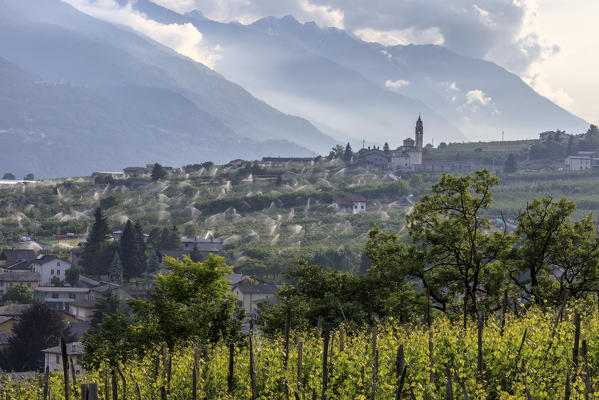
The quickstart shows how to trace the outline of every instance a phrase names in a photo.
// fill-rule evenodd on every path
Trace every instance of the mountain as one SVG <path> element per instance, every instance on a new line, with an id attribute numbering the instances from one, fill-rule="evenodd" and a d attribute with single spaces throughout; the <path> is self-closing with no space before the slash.
<path id="1" fill-rule="evenodd" d="M 535 137 L 538 132 L 558 128 L 577 133 L 587 129 L 587 123 L 537 93 L 517 76 L 493 63 L 459 55 L 440 46 L 416 45 L 386 47 L 376 43 L 367 43 L 344 31 L 334 28 L 320 28 L 314 23 L 300 23 L 291 16 L 281 18 L 267 17 L 248 25 L 236 23 L 222 24 L 207 19 L 198 11 L 180 15 L 160 7 L 148 0 L 136 0 L 133 6 L 153 19 L 166 23 L 192 22 L 210 45 L 223 47 L 221 57 L 214 69 L 286 112 L 297 114 L 309 119 L 325 132 L 341 138 L 345 135 L 358 139 L 385 141 L 395 144 L 412 133 L 416 113 L 422 113 L 425 123 L 425 141 L 459 141 L 467 139 L 499 139 L 503 130 L 508 139 Z"/>
<path id="2" fill-rule="evenodd" d="M 207 67 L 175 52 L 133 31 L 92 18 L 57 0 L 34 0 L 26 2 L 4 0 L 0 9 L 0 72 L 3 81 L 0 90 L 0 100 L 5 106 L 0 109 L 0 140 L 4 153 L 0 161 L 0 170 L 21 174 L 32 172 L 38 176 L 77 175 L 96 169 L 113 170 L 129 165 L 157 161 L 172 165 L 209 160 L 223 162 L 237 157 L 253 159 L 266 155 L 306 155 L 327 150 L 337 142 L 322 133 L 305 119 L 283 114 Z"/>
<path id="3" fill-rule="evenodd" d="M 289 16 L 281 19 L 269 17 L 255 22 L 250 26 L 261 32 L 288 40 L 308 50 L 354 70 L 381 88 L 389 88 L 410 97 L 419 99 L 443 115 L 469 137 L 475 139 L 498 139 L 500 131 L 504 130 L 510 139 L 535 137 L 537 132 L 559 128 L 575 133 L 588 129 L 588 123 L 563 109 L 537 93 L 517 76 L 493 63 L 459 55 L 440 46 L 430 45 L 414 45 L 386 47 L 375 43 L 366 43 L 335 28 L 322 29 L 312 23 L 301 24 Z"/>
<path id="4" fill-rule="evenodd" d="M 361 145 L 363 140 L 381 144 L 386 141 L 399 146 L 406 136 L 413 136 L 413 128 L 419 113 L 424 114 L 428 137 L 442 137 L 454 141 L 461 141 L 467 139 L 457 128 L 421 101 L 379 87 L 354 70 L 313 52 L 287 39 L 266 34 L 251 26 L 245 26 L 238 23 L 223 24 L 207 19 L 198 11 L 181 15 L 156 5 L 148 0 L 137 0 L 131 5 L 150 18 L 165 24 L 191 22 L 202 34 L 207 46 L 219 46 L 222 50 L 214 69 L 285 112 L 299 115 L 308 119 L 324 132 L 343 141 L 351 138 L 353 142 Z"/>

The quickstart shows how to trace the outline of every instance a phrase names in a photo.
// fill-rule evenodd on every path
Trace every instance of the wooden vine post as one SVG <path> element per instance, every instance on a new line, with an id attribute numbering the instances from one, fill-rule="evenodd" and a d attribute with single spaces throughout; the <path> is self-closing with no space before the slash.
<path id="1" fill-rule="evenodd" d="M 192 400 L 197 400 L 197 388 L 199 360 L 199 349 L 197 345 L 194 350 L 194 361 L 192 375 Z"/>
<path id="2" fill-rule="evenodd" d="M 233 393 L 234 387 L 234 359 L 235 345 L 232 340 L 228 345 L 229 351 L 229 362 L 228 367 L 227 386 L 228 392 L 229 394 Z"/>
<path id="3" fill-rule="evenodd" d="M 61 338 L 61 346 L 62 360 L 63 368 L 64 382 L 65 400 L 70 400 L 69 374 L 69 361 L 67 351 L 66 340 L 63 335 Z"/>
<path id="4" fill-rule="evenodd" d="M 252 400 L 256 400 L 257 396 L 256 389 L 256 380 L 254 360 L 253 337 L 253 320 L 250 319 L 250 328 L 248 337 L 249 345 L 250 369 L 249 374 L 250 372 L 250 377 Z"/>
<path id="5" fill-rule="evenodd" d="M 328 329 L 324 329 L 323 334 L 323 346 L 322 369 L 322 400 L 326 400 L 326 395 L 328 380 L 328 353 L 329 341 L 330 333 Z"/>

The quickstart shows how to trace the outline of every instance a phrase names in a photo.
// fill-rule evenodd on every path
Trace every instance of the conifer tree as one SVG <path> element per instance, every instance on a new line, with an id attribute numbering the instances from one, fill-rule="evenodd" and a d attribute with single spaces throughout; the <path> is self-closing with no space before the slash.
<path id="1" fill-rule="evenodd" d="M 353 152 L 350 143 L 348 142 L 345 148 L 345 151 L 343 157 L 344 161 L 349 162 L 351 162 L 353 156 Z"/>
<path id="2" fill-rule="evenodd" d="M 161 180 L 167 177 L 168 174 L 166 170 L 159 163 L 155 163 L 152 169 L 151 176 L 152 180 L 154 181 Z"/>
<path id="3" fill-rule="evenodd" d="M 159 264 L 160 264 L 158 256 L 156 252 L 152 251 L 150 257 L 147 267 L 146 271 L 149 272 L 154 272 L 158 270 L 159 268 Z"/>
<path id="4" fill-rule="evenodd" d="M 124 278 L 128 280 L 136 275 L 138 251 L 136 238 L 132 222 L 128 220 L 123 230 L 120 240 L 120 259 L 122 266 L 123 274 Z"/>
<path id="5" fill-rule="evenodd" d="M 109 282 L 114 283 L 120 284 L 122 280 L 123 268 L 119 255 L 119 251 L 115 251 L 112 262 L 110 266 L 109 273 Z"/>
<path id="6" fill-rule="evenodd" d="M 109 235 L 109 229 L 107 219 L 102 213 L 102 209 L 98 207 L 95 212 L 94 216 L 95 220 L 90 233 L 86 241 L 82 255 L 81 262 L 85 272 L 92 275 L 100 275 L 106 273 L 110 263 L 111 251 L 110 246 L 107 242 Z"/>
<path id="7" fill-rule="evenodd" d="M 383 148 L 384 153 L 386 154 L 390 153 L 390 148 L 388 143 L 386 142 L 385 141 Z"/>

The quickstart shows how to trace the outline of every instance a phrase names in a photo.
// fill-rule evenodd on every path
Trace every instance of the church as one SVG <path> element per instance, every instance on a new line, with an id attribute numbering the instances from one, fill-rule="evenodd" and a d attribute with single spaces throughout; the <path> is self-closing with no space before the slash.
<path id="1" fill-rule="evenodd" d="M 383 151 L 376 147 L 365 149 L 361 149 L 358 153 L 356 163 L 359 166 L 367 168 L 387 169 L 398 170 L 407 170 L 412 171 L 422 165 L 423 137 L 423 122 L 419 115 L 415 129 L 415 139 L 407 138 L 403 141 L 403 145 L 393 150 L 387 151 Z"/>
<path id="2" fill-rule="evenodd" d="M 415 140 L 411 138 L 408 138 L 403 141 L 403 145 L 392 151 L 391 156 L 391 168 L 394 170 L 415 170 L 417 165 L 422 165 L 423 139 L 423 123 L 421 118 L 419 115 L 415 129 Z"/>

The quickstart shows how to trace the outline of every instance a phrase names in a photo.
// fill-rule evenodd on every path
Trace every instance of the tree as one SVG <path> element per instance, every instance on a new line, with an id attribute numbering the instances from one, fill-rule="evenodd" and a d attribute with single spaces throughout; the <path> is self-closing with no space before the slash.
<path id="1" fill-rule="evenodd" d="M 41 351 L 47 348 L 56 346 L 59 342 L 62 335 L 66 337 L 67 341 L 71 340 L 70 330 L 62 318 L 61 314 L 56 310 L 43 303 L 33 303 L 26 311 L 22 313 L 19 321 L 13 328 L 13 335 L 9 340 L 9 346 L 5 353 L 7 364 L 4 369 L 16 371 L 29 371 L 34 370 L 39 371 L 43 369 L 44 365 L 44 357 Z"/>
<path id="2" fill-rule="evenodd" d="M 106 315 L 113 315 L 120 311 L 120 303 L 116 295 L 110 290 L 109 290 L 104 298 L 99 299 L 96 303 L 90 322 L 90 327 L 93 328 L 100 324 Z"/>
<path id="3" fill-rule="evenodd" d="M 159 163 L 155 163 L 152 169 L 151 173 L 151 177 L 153 181 L 156 181 L 165 179 L 168 175 L 167 171 Z"/>
<path id="4" fill-rule="evenodd" d="M 574 222 L 566 221 L 562 224 L 557 234 L 558 238 L 552 245 L 548 262 L 554 267 L 551 276 L 556 278 L 558 286 L 558 293 L 554 296 L 554 300 L 557 304 L 567 295 L 572 298 L 577 298 L 596 291 L 599 280 L 599 237 L 593 220 L 593 216 L 590 212 L 586 217 L 579 221 Z"/>
<path id="5" fill-rule="evenodd" d="M 167 274 L 157 276 L 148 299 L 137 299 L 130 303 L 136 323 L 135 330 L 140 336 L 146 349 L 151 350 L 157 346 L 166 345 L 171 354 L 179 344 L 187 343 L 192 338 L 195 342 L 199 339 L 205 343 L 217 341 L 239 331 L 243 314 L 235 314 L 237 301 L 230 292 L 226 276 L 232 272 L 232 268 L 224 263 L 224 258 L 213 255 L 203 262 L 193 262 L 188 256 L 182 261 L 167 257 L 164 265 L 171 271 Z"/>
<path id="6" fill-rule="evenodd" d="M 350 144 L 349 141 L 346 145 L 343 156 L 343 160 L 346 162 L 351 162 L 353 156 L 353 152 Z"/>
<path id="7" fill-rule="evenodd" d="M 152 251 L 148 262 L 146 272 L 154 272 L 158 270 L 160 266 L 160 264 L 158 256 L 156 252 L 157 251 Z"/>
<path id="8" fill-rule="evenodd" d="M 145 247 L 143 239 L 143 234 L 140 226 L 134 227 L 131 221 L 128 220 L 123 230 L 120 240 L 120 258 L 122 266 L 123 277 L 127 280 L 139 276 L 144 272 L 146 264 L 145 261 Z"/>
<path id="9" fill-rule="evenodd" d="M 151 248 L 155 250 L 178 250 L 181 246 L 181 238 L 177 228 L 174 224 L 171 228 L 165 227 L 154 227 L 150 232 L 148 240 L 148 243 Z"/>
<path id="10" fill-rule="evenodd" d="M 13 174 L 9 172 L 8 172 L 4 174 L 2 179 L 9 180 L 16 180 L 16 176 Z"/>
<path id="11" fill-rule="evenodd" d="M 486 283 L 495 284 L 498 277 L 497 262 L 505 257 L 511 248 L 512 238 L 499 232 L 489 233 L 490 224 L 488 218 L 482 216 L 482 211 L 488 209 L 492 200 L 491 188 L 499 182 L 498 178 L 490 175 L 489 170 L 480 170 L 471 175 L 456 177 L 444 173 L 439 183 L 433 185 L 431 195 L 423 196 L 407 219 L 408 228 L 416 253 L 415 258 L 421 261 L 418 274 L 432 297 L 440 303 L 451 304 L 461 293 L 464 325 L 466 324 L 468 314 L 477 315 L 480 307 L 479 300 L 479 293 Z M 486 287 L 486 301 L 491 302 L 498 293 L 490 293 Z"/>
<path id="12" fill-rule="evenodd" d="M 110 265 L 109 274 L 109 281 L 112 283 L 121 284 L 123 277 L 123 267 L 119 256 L 119 252 L 115 250 L 112 261 Z"/>
<path id="13" fill-rule="evenodd" d="M 72 266 L 72 267 L 65 271 L 65 281 L 73 286 L 74 286 L 79 282 L 80 274 L 80 270 L 77 266 Z"/>
<path id="14" fill-rule="evenodd" d="M 23 179 L 26 180 L 33 181 L 34 179 L 34 175 L 33 173 L 29 173 L 25 175 Z"/>
<path id="15" fill-rule="evenodd" d="M 440 142 L 438 146 L 438 149 L 441 150 L 446 149 L 448 147 L 447 143 L 443 142 Z"/>
<path id="16" fill-rule="evenodd" d="M 504 163 L 504 167 L 503 169 L 504 173 L 513 173 L 517 171 L 517 162 L 515 157 L 513 154 L 509 154 Z"/>
<path id="17" fill-rule="evenodd" d="M 516 235 L 521 239 L 521 246 L 516 249 L 509 266 L 508 272 L 514 284 L 518 286 L 529 299 L 541 304 L 554 281 L 551 275 L 552 267 L 550 262 L 553 252 L 560 247 L 560 233 L 565 223 L 575 210 L 577 204 L 564 198 L 557 202 L 549 198 L 535 199 L 517 216 L 517 228 Z"/>
<path id="18" fill-rule="evenodd" d="M 29 304 L 33 302 L 33 293 L 26 286 L 18 284 L 8 288 L 2 297 L 3 302 L 6 303 Z"/>
<path id="19" fill-rule="evenodd" d="M 390 152 L 390 148 L 388 143 L 386 142 L 385 142 L 383 147 L 383 151 L 385 154 L 389 154 Z"/>
<path id="20" fill-rule="evenodd" d="M 95 220 L 90 233 L 86 241 L 81 258 L 81 264 L 86 273 L 97 276 L 107 273 L 113 251 L 112 246 L 106 241 L 109 237 L 109 229 L 107 219 L 102 212 L 102 210 L 99 206 L 94 213 Z"/>
<path id="21" fill-rule="evenodd" d="M 331 160 L 337 158 L 341 158 L 344 154 L 344 148 L 343 146 L 338 144 L 334 146 L 327 157 L 328 160 Z"/>

